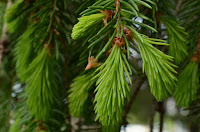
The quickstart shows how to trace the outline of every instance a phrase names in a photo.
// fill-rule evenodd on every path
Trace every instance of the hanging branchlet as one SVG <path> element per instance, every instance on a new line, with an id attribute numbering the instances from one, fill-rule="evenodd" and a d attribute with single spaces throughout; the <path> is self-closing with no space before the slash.
<path id="1" fill-rule="evenodd" d="M 95 91 L 96 92 L 95 101 L 96 102 L 95 109 L 97 115 L 96 119 L 99 119 L 103 125 L 117 125 L 121 120 L 122 109 L 124 105 L 125 99 L 129 97 L 129 87 L 125 78 L 124 74 L 125 72 L 131 84 L 131 80 L 129 74 L 131 71 L 130 67 L 121 50 L 121 48 L 116 45 L 114 45 L 111 53 L 107 59 L 96 71 L 101 71 L 93 78 L 98 78 L 97 82 L 96 83 L 97 87 Z M 128 72 L 127 68 L 125 67 L 129 67 L 129 72 Z M 123 62 L 125 61 L 126 63 Z"/>
<path id="2" fill-rule="evenodd" d="M 43 121 L 47 120 L 50 115 L 52 110 L 51 109 L 55 102 L 54 99 L 57 95 L 53 91 L 53 89 L 56 90 L 57 86 L 55 82 L 55 79 L 52 72 L 54 69 L 53 70 L 53 65 L 50 64 L 50 61 L 53 61 L 51 57 L 52 56 L 51 49 L 53 42 L 52 38 L 54 25 L 53 20 L 53 16 L 55 12 L 56 4 L 57 0 L 53 0 L 50 6 L 49 5 L 50 11 L 51 12 L 46 12 L 46 16 L 48 13 L 49 15 L 50 16 L 43 19 L 49 19 L 50 23 L 49 24 L 46 28 L 47 33 L 46 38 L 40 38 L 40 41 L 44 39 L 43 44 L 44 42 L 43 48 L 41 45 L 42 50 L 36 58 L 32 61 L 27 70 L 26 73 L 29 77 L 26 81 L 27 84 L 26 91 L 29 96 L 27 96 L 27 104 L 29 108 L 31 113 L 36 117 L 36 119 Z M 45 95 L 41 93 L 39 94 L 34 94 L 39 92 L 38 91 L 46 91 L 45 94 L 47 95 Z M 38 85 L 34 85 L 35 81 L 36 81 Z M 40 23 L 40 19 L 36 24 Z M 43 72 L 39 70 L 42 68 Z M 49 103 L 47 105 L 46 101 L 47 102 Z M 41 11 L 43 10 L 42 8 Z M 39 65 L 42 64 L 44 65 Z M 43 97 L 40 96 L 42 95 Z"/>
<path id="3" fill-rule="evenodd" d="M 178 21 L 175 20 L 175 18 L 164 16 L 166 15 L 161 15 L 160 18 L 161 20 L 164 24 L 166 26 L 167 34 L 169 42 L 169 55 L 173 56 L 175 60 L 176 63 L 179 64 L 186 58 L 187 54 L 187 47 L 186 45 L 187 41 L 185 36 L 189 35 L 186 33 L 184 28 L 180 26 Z"/>
<path id="4" fill-rule="evenodd" d="M 69 91 L 70 95 L 68 96 L 69 104 L 70 113 L 74 116 L 77 117 L 79 117 L 83 115 L 84 107 L 84 105 L 89 95 L 89 92 L 88 92 L 90 88 L 95 82 L 95 80 L 90 80 L 94 77 L 95 73 L 95 72 L 91 71 L 93 72 L 87 73 L 86 74 L 76 77 L 73 81 L 73 82 L 70 87 L 72 88 Z"/>
<path id="5" fill-rule="evenodd" d="M 50 64 L 51 59 L 50 58 L 46 49 L 44 49 L 33 61 L 29 66 L 29 67 L 26 72 L 26 73 L 29 77 L 26 81 L 27 85 L 26 90 L 25 88 L 27 95 L 26 94 L 27 100 L 27 104 L 31 113 L 36 117 L 36 119 L 44 121 L 48 119 L 50 116 L 52 106 L 55 102 L 54 100 L 56 96 L 56 94 L 52 91 L 56 90 L 57 86 L 56 87 L 55 79 L 52 72 L 53 71 L 53 67 Z M 44 92 L 49 94 L 43 94 Z M 42 94 L 42 99 L 41 97 Z M 37 95 L 36 93 L 37 91 Z"/>
<path id="6" fill-rule="evenodd" d="M 25 100 L 26 98 L 28 108 L 32 116 L 38 121 L 42 121 L 42 122 L 47 120 L 51 117 L 52 111 L 57 104 L 55 102 L 61 97 L 57 96 L 58 90 L 58 84 L 56 83 L 57 79 L 54 72 L 55 70 L 55 58 L 59 56 L 58 41 L 60 41 L 54 32 L 54 29 L 59 30 L 59 34 L 63 34 L 63 30 L 60 30 L 59 25 L 60 24 L 55 17 L 59 17 L 56 10 L 57 6 L 57 0 L 49 1 L 35 1 L 37 6 L 26 6 L 19 4 L 15 5 L 9 9 L 13 11 L 8 11 L 8 16 L 7 21 L 9 22 L 13 19 L 12 12 L 17 9 L 22 10 L 25 8 L 29 8 L 31 9 L 18 15 L 24 16 L 24 14 L 29 14 L 29 24 L 25 32 L 19 38 L 15 47 L 16 63 L 16 70 L 18 75 L 22 82 L 26 84 L 25 93 L 26 91 Z M 56 26 L 53 24 L 57 24 Z"/>
<path id="7" fill-rule="evenodd" d="M 26 68 L 27 70 L 28 64 L 32 61 L 32 57 L 34 57 L 34 53 L 32 51 L 32 47 L 29 43 L 32 36 L 33 28 L 30 28 L 24 32 L 24 35 L 18 38 L 17 43 L 15 46 L 14 50 L 16 65 L 16 69 L 17 75 L 21 80 L 23 82 L 25 81 L 27 77 L 24 76 L 24 72 Z M 18 31 L 16 30 L 24 31 L 24 27 L 29 23 L 27 21 L 30 16 L 31 12 L 27 11 L 22 13 L 19 12 L 22 10 L 30 8 L 32 5 L 31 3 L 27 3 L 23 0 L 19 0 L 13 4 L 12 5 L 11 7 L 6 10 L 5 19 L 6 26 L 8 30 L 9 33 L 12 33 Z M 19 17 L 16 17 L 17 16 Z"/>
<path id="8" fill-rule="evenodd" d="M 147 76 L 151 90 L 152 93 L 158 101 L 162 101 L 163 99 L 168 97 L 173 93 L 175 84 L 176 78 L 173 74 L 174 73 L 178 73 L 172 68 L 176 66 L 168 61 L 173 61 L 173 57 L 167 55 L 155 48 L 152 44 L 159 45 L 169 45 L 165 43 L 163 43 L 164 41 L 162 40 L 149 38 L 146 36 L 142 35 L 142 36 L 138 34 L 139 35 L 135 37 L 137 43 L 139 47 L 143 62 L 143 72 L 145 72 Z"/>
<path id="9" fill-rule="evenodd" d="M 178 77 L 178 81 L 176 91 L 175 89 L 174 97 L 176 102 L 178 106 L 187 107 L 194 101 L 197 99 L 197 96 L 199 88 L 199 77 L 198 73 L 199 57 L 200 41 L 198 41 L 197 48 L 190 60 L 190 61 L 185 67 Z"/>
<path id="10" fill-rule="evenodd" d="M 187 107 L 194 101 L 195 101 L 197 97 L 197 93 L 199 88 L 199 83 L 198 68 L 198 64 L 199 56 L 198 52 L 195 52 L 189 63 L 188 63 L 184 69 L 180 74 L 178 77 L 178 81 L 176 91 L 175 89 L 174 97 L 176 102 L 178 106 Z"/>
<path id="11" fill-rule="evenodd" d="M 188 117 L 190 118 L 192 123 L 190 127 L 191 127 L 191 131 L 198 131 L 198 128 L 195 126 L 198 126 L 200 118 L 199 113 L 200 109 L 199 104 L 199 56 L 198 50 L 200 52 L 200 26 L 196 26 L 200 24 L 199 17 L 200 19 L 200 10 L 195 8 L 199 5 L 200 5 L 200 1 L 188 0 L 182 0 L 182 5 L 178 13 L 179 20 L 181 20 L 182 24 L 186 30 L 189 35 L 187 36 L 188 44 L 187 42 L 188 47 L 188 51 L 189 55 L 188 60 L 190 56 L 191 57 L 190 61 L 187 63 L 185 63 L 184 68 L 178 77 L 178 82 L 175 94 L 174 95 L 175 100 L 178 106 L 187 107 L 187 108 L 190 112 Z"/>
<path id="12" fill-rule="evenodd" d="M 124 75 L 125 72 L 128 77 L 130 82 L 131 82 L 129 74 L 127 68 L 126 70 L 126 66 L 129 67 L 129 71 L 131 74 L 131 70 L 126 58 L 125 58 L 121 49 L 125 46 L 125 39 L 118 34 L 122 31 L 121 30 L 120 25 L 121 27 L 120 19 L 116 24 L 116 33 L 114 32 L 113 36 L 116 36 L 110 38 L 110 42 L 112 45 L 112 49 L 110 54 L 106 61 L 95 71 L 101 71 L 93 78 L 98 78 L 96 85 L 97 85 L 95 92 L 97 92 L 95 98 L 96 105 L 95 106 L 95 110 L 97 115 L 96 119 L 99 119 L 103 125 L 113 125 L 111 126 L 117 125 L 121 120 L 122 109 L 124 105 L 125 99 L 125 98 L 129 97 L 129 88 L 127 82 Z M 120 7 L 120 4 L 118 0 L 116 2 L 116 13 L 119 18 L 120 16 L 118 11 Z M 125 61 L 126 63 L 123 62 Z"/>

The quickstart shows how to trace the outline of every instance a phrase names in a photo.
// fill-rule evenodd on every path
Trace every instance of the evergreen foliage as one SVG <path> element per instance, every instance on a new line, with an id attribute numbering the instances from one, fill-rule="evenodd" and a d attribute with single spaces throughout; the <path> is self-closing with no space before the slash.
<path id="1" fill-rule="evenodd" d="M 27 3 L 23 0 L 17 0 L 10 8 L 6 10 L 5 18 L 7 29 L 10 33 L 13 33 L 17 31 L 18 30 L 22 29 L 22 24 L 24 27 L 27 20 L 30 13 L 31 12 L 27 10 L 33 5 Z"/>
<path id="2" fill-rule="evenodd" d="M 185 37 L 183 36 L 188 34 L 186 33 L 184 28 L 178 25 L 178 22 L 172 18 L 167 18 L 169 17 L 162 16 L 161 19 L 164 25 L 166 26 L 168 38 L 170 46 L 169 47 L 169 55 L 173 56 L 175 59 L 175 61 L 178 65 L 179 64 L 186 58 L 187 54 L 187 47 L 186 45 L 187 41 Z"/>
<path id="3" fill-rule="evenodd" d="M 183 106 L 187 107 L 188 106 L 195 100 L 196 100 L 197 93 L 199 88 L 199 84 L 198 69 L 198 62 L 191 61 L 190 63 L 186 65 L 186 66 L 179 76 L 178 79 L 179 80 L 177 86 L 176 90 L 174 94 L 174 96 L 178 106 Z"/>
<path id="4" fill-rule="evenodd" d="M 184 65 L 184 69 L 182 71 L 179 76 L 179 81 L 177 87 L 177 89 L 174 95 L 178 105 L 187 107 L 193 102 L 197 99 L 199 86 L 199 57 L 200 41 L 199 37 L 200 28 L 196 25 L 199 25 L 199 21 L 198 21 L 200 17 L 199 12 L 200 14 L 200 10 L 197 5 L 199 5 L 200 3 L 199 1 L 194 1 L 188 0 L 190 1 L 184 1 L 182 8 L 181 7 L 179 17 L 184 23 L 184 25 L 186 30 L 189 34 L 187 38 L 188 38 L 188 42 L 189 48 L 191 51 L 190 57 L 191 59 L 189 62 Z M 183 10 L 188 10 L 186 11 Z"/>
<path id="5" fill-rule="evenodd" d="M 104 14 L 100 13 L 96 14 L 93 14 L 89 16 L 84 16 L 78 19 L 79 21 L 74 27 L 72 33 L 73 31 L 72 36 L 73 39 L 78 39 L 83 38 L 83 37 L 88 35 L 90 32 L 90 30 L 95 30 L 93 29 L 92 28 L 92 27 L 99 24 L 105 16 Z"/>
<path id="6" fill-rule="evenodd" d="M 103 125 L 117 125 L 117 124 L 121 119 L 122 109 L 124 105 L 125 101 L 124 99 L 129 97 L 129 92 L 130 92 L 128 84 L 124 75 L 125 72 L 131 84 L 131 80 L 129 74 L 131 71 L 129 64 L 128 64 L 126 59 L 121 50 L 120 47 L 114 46 L 111 53 L 105 63 L 100 66 L 96 71 L 101 71 L 93 78 L 95 78 L 99 77 L 96 83 L 97 87 L 95 91 L 97 93 L 95 97 L 95 101 L 96 103 L 95 108 L 97 115 L 96 119 L 98 119 L 101 121 Z M 129 67 L 129 71 L 128 71 L 126 67 Z"/>
<path id="7" fill-rule="evenodd" d="M 27 86 L 25 90 L 26 90 L 27 94 L 27 104 L 31 113 L 36 117 L 36 119 L 45 121 L 50 115 L 51 114 L 50 111 L 52 107 L 53 103 L 55 103 L 56 99 L 55 96 L 57 96 L 55 92 L 57 88 L 56 82 L 54 77 L 54 73 L 51 71 L 55 71 L 54 70 L 51 64 L 51 61 L 53 61 L 48 54 L 48 53 L 47 49 L 43 49 L 43 50 L 32 62 L 26 72 L 26 73 L 28 77 L 26 80 Z"/>
<path id="8" fill-rule="evenodd" d="M 177 73 L 176 72 L 172 67 L 176 67 L 176 66 L 168 61 L 173 61 L 173 57 L 166 55 L 165 54 L 154 47 L 153 48 L 152 44 L 161 45 L 168 45 L 165 43 L 162 42 L 164 41 L 157 39 L 152 39 L 145 36 L 144 37 L 140 36 L 137 36 L 141 38 L 136 38 L 136 41 L 140 50 L 142 56 L 143 62 L 143 72 L 145 71 L 149 81 L 149 86 L 150 84 L 152 94 L 153 94 L 158 101 L 162 101 L 165 98 L 169 97 L 170 94 L 172 94 L 174 89 L 176 78 L 173 74 L 173 73 Z"/>
<path id="9" fill-rule="evenodd" d="M 17 70 L 23 81 L 25 81 L 27 85 L 26 89 L 27 95 L 27 104 L 31 113 L 36 117 L 36 119 L 45 121 L 49 117 L 52 105 L 55 101 L 55 97 L 56 93 L 55 93 L 57 85 L 56 85 L 54 77 L 53 66 L 50 62 L 55 60 L 50 59 L 51 55 L 51 51 L 48 47 L 52 41 L 53 32 L 49 30 L 53 27 L 52 22 L 52 18 L 55 12 L 55 8 L 56 0 L 49 3 L 44 2 L 42 4 L 47 4 L 44 8 L 34 15 L 32 19 L 36 19 L 38 15 L 41 17 L 30 25 L 30 28 L 28 28 L 24 35 L 21 36 L 21 39 L 16 46 L 16 56 L 18 57 L 17 61 Z M 13 17 L 9 18 L 11 11 L 14 11 L 20 8 L 21 4 L 15 3 L 7 14 L 7 22 Z M 31 49 L 33 46 L 37 56 L 30 61 Z M 42 2 L 37 2 L 36 6 L 41 4 Z M 47 23 L 50 22 L 48 26 L 42 26 Z M 32 40 L 31 35 L 36 39 Z M 42 11 L 42 15 L 38 14 Z M 21 44 L 25 45 L 22 48 Z M 51 14 L 48 12 L 52 10 Z M 38 27 L 40 30 L 38 33 Z M 26 52 L 21 52 L 24 50 Z M 37 43 L 41 43 L 40 45 Z M 29 45 L 32 44 L 32 46 Z"/>
<path id="10" fill-rule="evenodd" d="M 61 128 L 65 117 L 62 112 L 62 119 L 58 112 L 57 114 L 54 110 L 59 111 L 59 109 L 65 110 L 64 97 L 67 94 L 58 90 L 59 87 L 61 91 L 64 90 L 64 84 L 63 80 L 61 81 L 59 77 L 63 76 L 64 73 L 54 69 L 59 68 L 61 71 L 64 61 L 62 58 L 61 46 L 61 42 L 64 41 L 63 46 L 68 42 L 65 33 L 67 33 L 68 29 L 64 30 L 60 27 L 67 25 L 62 23 L 64 22 L 57 18 L 61 17 L 66 18 L 62 15 L 66 12 L 63 2 L 53 1 L 29 1 L 19 0 L 10 7 L 6 12 L 5 17 L 8 29 L 10 33 L 16 32 L 20 27 L 21 29 L 17 36 L 21 36 L 17 40 L 14 50 L 15 59 L 16 63 L 16 69 L 17 75 L 20 79 L 22 83 L 25 83 L 25 88 L 22 100 L 26 101 L 21 107 L 16 109 L 24 109 L 26 115 L 18 115 L 16 119 L 20 119 L 19 123 L 21 129 L 26 124 L 26 128 L 22 131 L 28 131 L 26 132 L 35 131 L 38 129 L 41 131 L 52 131 Z M 56 10 L 57 6 L 59 6 L 61 10 L 65 10 L 61 13 Z M 52 122 L 58 124 L 58 126 L 51 127 Z M 15 126 L 12 126 L 13 131 L 17 131 Z M 59 36 L 65 36 L 62 38 Z M 62 120 L 62 123 L 58 122 Z"/>
<path id="11" fill-rule="evenodd" d="M 90 80 L 93 78 L 94 74 L 94 72 L 90 73 L 89 73 L 79 76 L 73 80 L 74 82 L 70 87 L 72 88 L 69 90 L 70 94 L 68 97 L 69 102 L 69 106 L 70 112 L 73 116 L 77 117 L 81 117 L 79 116 L 83 115 L 83 110 L 85 103 L 88 98 L 89 94 L 89 92 L 88 92 L 90 88 L 94 83 L 96 81 Z"/>
<path id="12" fill-rule="evenodd" d="M 98 54 L 96 58 L 98 58 L 111 46 L 110 55 L 102 65 L 96 71 L 100 71 L 95 77 L 99 77 L 96 84 L 98 85 L 95 91 L 97 92 L 95 98 L 96 105 L 95 108 L 97 115 L 97 119 L 101 121 L 103 125 L 117 125 L 120 121 L 120 116 L 122 113 L 122 109 L 124 105 L 124 98 L 129 97 L 129 89 L 125 77 L 121 77 L 118 75 L 123 75 L 125 71 L 130 83 L 132 82 L 129 76 L 131 72 L 130 67 L 127 60 L 125 56 L 117 50 L 123 50 L 124 46 L 127 51 L 128 57 L 130 53 L 129 48 L 129 40 L 134 38 L 139 48 L 143 61 L 143 69 L 146 73 L 150 84 L 152 93 L 158 101 L 162 101 L 163 99 L 168 97 L 173 91 L 175 84 L 176 77 L 171 72 L 177 73 L 172 67 L 176 67 L 172 63 L 168 62 L 168 60 L 172 61 L 173 58 L 164 54 L 152 46 L 151 44 L 163 45 L 167 45 L 162 40 L 156 39 L 149 39 L 144 35 L 140 35 L 132 26 L 131 28 L 132 23 L 139 25 L 155 32 L 157 32 L 155 29 L 145 24 L 140 23 L 136 21 L 132 20 L 132 18 L 138 17 L 139 11 L 138 5 L 142 5 L 151 9 L 151 7 L 148 3 L 144 2 L 131 0 L 130 3 L 124 1 L 108 2 L 107 1 L 103 2 L 99 1 L 94 4 L 88 9 L 84 11 L 84 15 L 90 10 L 91 14 L 93 8 L 97 7 L 103 9 L 107 8 L 112 9 L 114 4 L 116 5 L 116 10 L 115 14 L 110 11 L 100 11 L 102 12 L 106 12 L 106 21 L 104 17 L 104 27 L 93 37 L 89 39 L 90 44 L 87 48 L 93 49 L 97 43 L 103 39 L 110 34 L 110 39 Z M 92 14 L 94 15 L 84 16 L 79 19 L 79 23 L 73 27 L 72 37 L 77 33 L 83 30 L 90 32 L 89 26 L 82 23 L 92 16 L 97 22 L 99 14 Z M 114 34 L 112 27 L 108 27 L 115 19 Z M 121 8 L 127 13 L 121 12 Z M 109 22 L 108 18 L 112 18 Z M 131 12 L 134 12 L 134 17 L 133 15 Z M 125 25 L 125 23 L 129 24 L 131 25 Z M 125 68 L 128 67 L 129 71 Z M 151 63 L 148 62 L 151 60 Z M 102 33 L 106 33 L 103 35 Z"/>
<path id="13" fill-rule="evenodd" d="M 126 125 L 126 112 L 130 110 L 132 100 L 135 98 L 131 92 L 137 93 L 139 88 L 134 89 L 137 85 L 132 81 L 147 77 L 151 92 L 157 101 L 161 102 L 173 95 L 178 106 L 190 109 L 192 117 L 196 116 L 195 120 L 199 121 L 199 75 L 200 29 L 200 2 L 197 0 L 182 0 L 181 4 L 176 1 L 170 0 L 69 0 L 62 1 L 54 0 L 16 0 L 7 10 L 5 4 L 12 1 L 0 1 L 0 37 L 1 39 L 3 20 L 7 26 L 8 33 L 3 34 L 8 35 L 9 45 L 5 45 L 4 38 L 0 41 L 0 59 L 2 57 L 0 83 L 0 132 L 10 131 L 11 132 L 33 132 L 37 131 L 42 132 L 67 132 L 72 131 L 73 127 L 71 121 L 75 117 L 79 118 L 79 131 L 83 130 L 80 125 L 89 126 L 99 127 L 104 132 L 119 132 L 121 124 Z M 10 120 L 14 120 L 14 123 L 10 125 Z M 140 54 L 140 57 L 136 57 L 135 53 Z M 130 94 L 132 99 L 129 103 Z M 155 109 L 159 111 L 160 107 Z M 4 20 L 2 18 L 4 14 Z"/>

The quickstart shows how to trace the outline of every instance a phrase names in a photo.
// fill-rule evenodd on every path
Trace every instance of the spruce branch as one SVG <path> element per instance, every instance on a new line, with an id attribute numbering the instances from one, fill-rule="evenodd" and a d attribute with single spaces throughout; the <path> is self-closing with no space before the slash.
<path id="1" fill-rule="evenodd" d="M 189 34 L 187 38 L 188 42 L 188 45 L 189 49 L 193 49 L 193 51 L 195 50 L 197 41 L 199 37 L 199 34 L 200 30 L 199 26 L 196 26 L 200 24 L 199 20 L 200 16 L 199 17 L 200 11 L 200 10 L 198 6 L 199 4 L 200 6 L 200 1 L 186 0 L 188 1 L 184 0 L 183 0 L 181 8 L 179 12 L 178 16 L 183 23 L 184 23 L 184 27 Z"/>
<path id="2" fill-rule="evenodd" d="M 94 99 L 96 118 L 102 125 L 102 131 L 109 132 L 120 131 L 120 124 L 126 124 L 125 120 L 133 101 L 146 77 L 143 78 L 142 72 L 137 74 L 136 61 L 138 60 L 143 62 L 143 72 L 145 72 L 150 86 L 151 92 L 156 99 L 151 124 L 153 132 L 153 125 L 154 115 L 156 111 L 160 112 L 160 131 L 163 131 L 163 119 L 164 115 L 163 100 L 173 94 L 178 105 L 189 106 L 193 101 L 197 101 L 193 108 L 193 115 L 197 115 L 195 119 L 199 120 L 198 85 L 199 82 L 198 77 L 199 53 L 196 49 L 196 44 L 198 40 L 200 31 L 199 24 L 199 18 L 200 11 L 198 6 L 200 3 L 198 0 L 182 0 L 182 5 L 176 15 L 177 19 L 173 17 L 174 5 L 169 2 L 173 1 L 157 0 L 82 0 L 68 0 L 64 1 L 52 0 L 38 1 L 40 0 L 18 0 L 11 8 L 6 11 L 5 17 L 11 39 L 11 46 L 14 44 L 14 55 L 16 67 L 17 81 L 19 78 L 23 86 L 20 90 L 23 90 L 17 101 L 17 114 L 14 118 L 15 122 L 10 131 L 22 131 L 26 132 L 37 131 L 43 132 L 48 131 L 71 131 L 71 126 L 70 112 L 73 116 L 80 117 L 78 126 L 80 130 L 87 131 L 93 130 L 93 128 L 86 129 L 81 125 L 85 125 L 85 121 L 90 124 L 89 119 L 95 120 L 91 109 L 93 108 L 92 101 Z M 175 68 L 178 68 L 171 62 L 175 60 L 175 64 L 180 64 L 183 60 L 187 60 L 195 50 L 195 54 L 190 61 L 183 63 L 184 70 L 178 77 L 179 81 L 176 86 Z M 125 104 L 130 95 L 129 83 L 132 86 L 132 76 L 135 75 L 142 79 L 136 86 L 129 103 L 126 108 Z M 95 98 L 90 98 L 91 87 L 96 89 L 94 90 Z M 168 45 L 165 40 L 158 39 L 164 31 L 164 38 L 168 38 Z M 79 12 L 81 16 L 78 20 L 78 23 L 73 27 Z M 84 74 L 81 74 L 72 81 L 73 77 L 80 73 L 85 68 Z M 141 58 L 135 57 L 133 50 L 140 54 Z M 168 47 L 169 46 L 169 55 L 164 54 Z M 166 29 L 162 30 L 161 23 L 165 25 Z M 155 16 L 151 17 L 152 13 L 157 16 L 158 22 Z M 189 57 L 187 59 L 187 45 Z M 156 28 L 157 21 L 160 25 Z M 85 107 L 90 108 L 85 112 Z M 79 7 L 76 13 L 74 13 L 78 6 Z M 161 34 L 156 34 L 158 30 Z M 0 99 L 5 99 L 3 95 Z M 184 22 L 183 24 L 177 20 Z M 135 70 L 133 74 L 131 70 Z M 96 82 L 96 86 L 92 85 Z M 9 76 L 13 79 L 14 76 Z M 70 90 L 68 90 L 70 84 Z M 9 96 L 11 100 L 11 94 Z"/>
<path id="3" fill-rule="evenodd" d="M 32 62 L 33 58 L 34 52 L 32 48 L 32 45 L 29 43 L 31 39 L 31 35 L 29 31 L 30 30 L 28 30 L 24 33 L 28 35 L 26 36 L 22 36 L 24 37 L 20 39 L 16 45 L 14 50 L 14 54 L 17 56 L 15 57 L 16 63 L 16 71 L 18 76 L 22 81 L 22 83 L 23 81 L 24 83 L 27 78 L 27 76 L 25 76 L 25 72 L 31 62 Z"/>
<path id="4" fill-rule="evenodd" d="M 51 1 L 36 1 L 34 4 L 35 6 L 31 8 L 28 6 L 31 9 L 24 11 L 24 8 L 19 9 L 20 5 L 19 3 L 13 10 L 12 7 L 10 13 L 8 13 L 8 18 L 12 18 L 12 13 L 17 9 L 24 12 L 18 15 L 23 15 L 32 13 L 29 19 L 29 23 L 27 28 L 25 32 L 19 38 L 16 45 L 14 50 L 16 57 L 16 69 L 18 76 L 26 85 L 25 89 L 26 93 L 25 97 L 27 100 L 27 104 L 28 108 L 34 118 L 41 122 L 46 121 L 51 117 L 53 110 L 58 104 L 57 100 L 62 98 L 58 96 L 59 90 L 56 88 L 60 85 L 56 83 L 58 80 L 57 75 L 55 75 L 55 69 L 59 64 L 55 61 L 61 54 L 58 48 L 59 42 L 57 41 L 61 41 L 60 35 L 63 35 L 63 30 L 60 30 L 58 25 L 63 24 L 58 18 L 60 14 L 58 11 L 57 6 L 58 3 L 57 0 Z M 12 19 L 8 19 L 8 22 L 12 21 Z"/>
<path id="5" fill-rule="evenodd" d="M 199 47 L 198 49 L 200 42 L 198 41 L 199 39 L 199 33 L 200 29 L 197 25 L 199 24 L 199 16 L 200 10 L 195 8 L 198 6 L 196 5 L 200 5 L 200 2 L 198 1 L 194 1 L 188 0 L 190 1 L 185 1 L 183 0 L 182 3 L 182 7 L 181 5 L 180 11 L 178 15 L 184 23 L 184 26 L 187 32 L 189 33 L 188 38 L 188 45 L 189 49 L 191 49 L 189 53 L 190 54 L 188 58 L 191 60 L 185 64 L 183 70 L 178 77 L 178 81 L 176 90 L 174 94 L 174 97 L 176 102 L 178 106 L 187 107 L 189 107 L 193 101 L 197 100 L 199 85 L 198 65 L 199 59 Z M 191 55 L 193 57 L 190 59 Z"/>
<path id="6" fill-rule="evenodd" d="M 91 80 L 94 76 L 95 73 L 94 72 L 90 72 L 90 73 L 85 74 L 81 76 L 79 76 L 72 81 L 75 82 L 71 84 L 69 92 L 70 93 L 68 97 L 69 102 L 69 106 L 70 112 L 73 116 L 78 117 L 80 117 L 83 113 L 83 111 L 84 105 L 88 97 L 90 87 L 94 84 L 95 80 Z"/>
<path id="7" fill-rule="evenodd" d="M 21 121 L 19 117 L 18 119 L 16 119 L 14 123 L 10 128 L 9 132 L 17 132 L 15 131 L 20 132 L 21 132 L 20 123 Z"/>
<path id="8" fill-rule="evenodd" d="M 199 78 L 198 71 L 199 55 L 199 51 L 198 51 L 200 48 L 198 49 L 197 47 L 197 50 L 194 54 L 190 61 L 186 66 L 183 71 L 182 71 L 178 77 L 178 82 L 177 87 L 175 91 L 174 96 L 176 102 L 178 106 L 182 106 L 187 107 L 194 101 L 196 100 L 198 91 L 199 89 Z"/>
<path id="9" fill-rule="evenodd" d="M 166 27 L 169 43 L 170 44 L 169 49 L 169 55 L 173 56 L 176 63 L 176 64 L 180 64 L 186 57 L 188 55 L 187 51 L 187 47 L 186 45 L 187 41 L 185 37 L 184 36 L 188 35 L 185 31 L 185 29 L 179 25 L 178 26 L 178 21 L 175 20 L 175 19 L 165 16 L 161 16 L 161 20 L 164 24 Z"/>
<path id="10" fill-rule="evenodd" d="M 101 21 L 102 23 L 102 19 L 106 16 L 102 13 L 97 13 L 99 14 L 93 14 L 89 16 L 84 16 L 80 18 L 79 17 L 79 21 L 74 27 L 72 33 L 72 38 L 75 39 L 79 39 L 83 37 L 88 35 L 92 29 L 91 27 L 95 26 L 93 25 L 98 25 Z"/>
<path id="11" fill-rule="evenodd" d="M 178 73 L 171 67 L 176 67 L 176 66 L 168 61 L 173 61 L 173 57 L 166 55 L 162 52 L 155 48 L 152 44 L 159 45 L 169 45 L 165 43 L 163 43 L 163 40 L 155 39 L 148 38 L 147 36 L 141 35 L 138 33 L 136 34 L 135 35 L 135 39 L 140 50 L 143 62 L 143 72 L 145 72 L 147 76 L 151 90 L 152 93 L 157 100 L 157 101 L 161 101 L 165 98 L 169 97 L 169 95 L 173 93 L 175 84 L 176 78 L 173 74 L 174 73 Z M 126 26 L 130 29 L 136 33 L 136 32 L 132 27 L 128 26 Z"/>
<path id="12" fill-rule="evenodd" d="M 97 92 L 95 98 L 96 105 L 95 106 L 95 110 L 97 114 L 96 120 L 97 119 L 99 119 L 103 125 L 117 125 L 121 120 L 122 109 L 124 105 L 125 101 L 125 98 L 129 98 L 129 92 L 130 92 L 128 84 L 124 75 L 124 72 L 129 79 L 130 83 L 131 82 L 128 71 L 126 68 L 127 64 L 123 63 L 126 61 L 124 56 L 120 48 L 121 47 L 114 46 L 111 53 L 105 63 L 100 66 L 96 71 L 101 71 L 93 78 L 95 78 L 99 77 L 96 84 L 97 86 L 95 92 Z"/>
<path id="13" fill-rule="evenodd" d="M 33 61 L 30 65 L 26 72 L 29 76 L 29 77 L 26 81 L 27 85 L 26 89 L 25 89 L 27 93 L 27 104 L 31 113 L 39 120 L 47 120 L 50 115 L 52 106 L 55 102 L 56 95 L 54 91 L 56 91 L 57 87 L 53 73 L 52 74 L 53 68 L 50 62 L 52 61 L 48 53 L 47 49 L 43 49 L 43 50 Z"/>

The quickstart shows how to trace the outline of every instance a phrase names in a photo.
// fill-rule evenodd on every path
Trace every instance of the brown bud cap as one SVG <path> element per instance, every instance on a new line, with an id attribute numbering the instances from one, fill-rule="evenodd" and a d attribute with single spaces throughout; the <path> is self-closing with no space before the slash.
<path id="1" fill-rule="evenodd" d="M 93 57 L 95 56 L 91 56 L 89 55 L 88 59 L 88 63 L 85 69 L 85 70 L 89 70 L 89 69 L 97 67 L 101 65 L 101 63 L 98 63 L 98 59 L 96 58 Z"/>
<path id="2" fill-rule="evenodd" d="M 192 58 L 191 57 L 191 61 L 195 62 L 198 61 L 199 61 L 199 51 L 195 51 Z"/>
<path id="3" fill-rule="evenodd" d="M 133 34 L 131 30 L 124 26 L 123 29 L 124 33 L 128 39 L 131 39 Z"/>
<path id="4" fill-rule="evenodd" d="M 99 11 L 107 16 L 103 19 L 103 21 L 105 26 L 107 26 L 107 21 L 111 20 L 115 14 L 113 10 L 107 10 L 103 11 L 101 10 Z"/>
<path id="5" fill-rule="evenodd" d="M 123 47 L 125 45 L 125 41 L 123 37 L 115 37 L 114 40 L 115 44 L 120 47 Z"/>
<path id="6" fill-rule="evenodd" d="M 197 48 L 198 49 L 200 50 L 200 38 L 199 36 Z"/>

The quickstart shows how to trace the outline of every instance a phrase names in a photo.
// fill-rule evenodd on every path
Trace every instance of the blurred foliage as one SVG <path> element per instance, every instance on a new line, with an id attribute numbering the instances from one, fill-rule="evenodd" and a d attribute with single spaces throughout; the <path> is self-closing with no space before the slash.
<path id="1" fill-rule="evenodd" d="M 0 39 L 2 34 L 2 30 L 4 19 L 4 15 L 6 7 L 6 3 L 1 3 L 0 1 Z"/>

